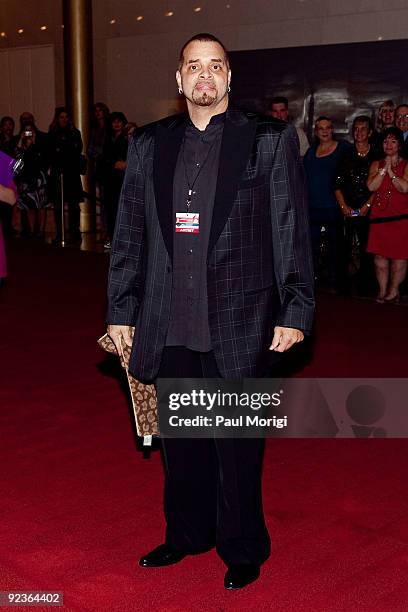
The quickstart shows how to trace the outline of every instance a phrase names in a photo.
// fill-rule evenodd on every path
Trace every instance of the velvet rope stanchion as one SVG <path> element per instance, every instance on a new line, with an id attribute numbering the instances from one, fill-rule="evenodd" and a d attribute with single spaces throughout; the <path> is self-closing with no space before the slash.
<path id="1" fill-rule="evenodd" d="M 65 220 L 64 199 L 64 185 L 63 172 L 61 172 L 60 177 L 60 182 L 61 204 L 61 247 L 65 247 L 66 242 L 65 241 Z"/>

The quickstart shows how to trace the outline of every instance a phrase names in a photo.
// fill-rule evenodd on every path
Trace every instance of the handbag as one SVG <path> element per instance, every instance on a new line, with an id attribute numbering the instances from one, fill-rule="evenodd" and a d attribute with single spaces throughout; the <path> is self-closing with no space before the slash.
<path id="1" fill-rule="evenodd" d="M 144 384 L 132 376 L 129 372 L 129 365 L 131 350 L 131 346 L 124 343 L 121 346 L 121 351 L 119 355 L 113 340 L 108 334 L 104 334 L 98 341 L 98 345 L 107 352 L 118 356 L 120 360 L 121 366 L 125 369 L 130 391 L 137 433 L 137 435 L 144 438 L 144 445 L 150 445 L 152 436 L 159 434 L 158 425 L 157 398 L 155 386 L 152 384 Z M 131 333 L 133 339 L 134 328 Z"/>
<path id="2" fill-rule="evenodd" d="M 38 175 L 28 181 L 17 180 L 17 191 L 18 195 L 17 200 L 17 206 L 22 210 L 29 210 L 42 209 L 48 207 L 47 181 L 46 174 L 41 170 Z"/>

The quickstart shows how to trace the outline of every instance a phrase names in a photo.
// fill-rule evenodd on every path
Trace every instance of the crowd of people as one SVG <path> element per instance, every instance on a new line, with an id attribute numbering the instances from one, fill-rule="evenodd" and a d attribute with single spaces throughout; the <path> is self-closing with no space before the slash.
<path id="1" fill-rule="evenodd" d="M 20 115 L 17 134 L 14 118 L 5 115 L 0 121 L 0 151 L 13 159 L 22 159 L 21 170 L 16 173 L 14 180 L 17 202 L 17 208 L 20 212 L 20 234 L 21 238 L 44 237 L 46 211 L 51 206 L 54 211 L 56 233 L 54 239 L 55 245 L 62 241 L 62 203 L 68 214 L 66 240 L 70 242 L 81 241 L 80 224 L 80 204 L 84 199 L 81 175 L 86 173 L 88 163 L 94 165 L 98 197 L 101 204 L 104 245 L 109 248 L 112 237 L 120 191 L 126 166 L 128 136 L 137 125 L 129 122 L 121 111 L 111 113 L 105 103 L 96 103 L 92 110 L 90 143 L 84 156 L 82 136 L 74 124 L 67 108 L 63 107 L 56 108 L 54 117 L 47 133 L 38 129 L 32 112 L 25 112 Z M 15 232 L 12 220 L 13 210 L 3 202 L 0 207 L 2 225 L 6 233 Z"/>
<path id="2" fill-rule="evenodd" d="M 319 116 L 314 125 L 315 140 L 310 146 L 305 133 L 300 127 L 296 127 L 306 176 L 316 282 L 342 294 L 349 294 L 353 289 L 363 296 L 377 291 L 377 302 L 397 302 L 406 276 L 408 250 L 408 104 L 394 105 L 393 100 L 386 100 L 379 108 L 375 122 L 367 115 L 355 116 L 351 131 L 352 142 L 335 139 L 331 117 Z M 54 210 L 56 233 L 53 243 L 60 244 L 62 236 L 62 201 L 68 210 L 68 239 L 73 242 L 80 241 L 80 203 L 84 197 L 81 180 L 88 163 L 93 165 L 101 213 L 104 247 L 109 250 L 113 235 L 119 198 L 126 167 L 128 138 L 137 125 L 129 122 L 122 112 L 110 112 L 105 103 L 96 103 L 92 110 L 90 143 L 85 157 L 81 134 L 74 124 L 67 109 L 58 107 L 47 134 L 39 130 L 31 112 L 21 113 L 17 135 L 13 118 L 6 116 L 0 120 L 0 151 L 13 158 L 23 158 L 24 164 L 15 179 L 17 202 L 21 217 L 20 234 L 22 238 L 43 237 L 46 211 L 50 204 Z M 278 96 L 271 100 L 269 114 L 282 121 L 290 121 L 288 98 Z M 1 222 L 5 231 L 13 231 L 11 207 L 0 203 Z"/>
<path id="3" fill-rule="evenodd" d="M 316 281 L 341 294 L 350 294 L 352 287 L 361 295 L 369 295 L 375 291 L 379 303 L 398 302 L 407 271 L 408 241 L 408 104 L 403 103 L 395 106 L 392 100 L 386 100 L 380 107 L 374 124 L 369 115 L 359 115 L 354 117 L 351 131 L 352 143 L 334 138 L 332 119 L 326 116 L 317 117 L 314 125 L 315 141 L 310 147 L 305 147 L 305 133 L 297 127 L 307 183 L 314 263 Z M 271 101 L 270 114 L 284 121 L 289 121 L 288 99 L 278 96 Z"/>

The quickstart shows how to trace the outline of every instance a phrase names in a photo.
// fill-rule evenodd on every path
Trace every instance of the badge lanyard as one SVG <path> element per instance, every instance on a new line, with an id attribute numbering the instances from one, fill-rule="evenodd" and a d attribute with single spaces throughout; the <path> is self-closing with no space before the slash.
<path id="1" fill-rule="evenodd" d="M 182 158 L 184 170 L 186 181 L 188 185 L 188 194 L 186 202 L 187 206 L 187 212 L 189 212 L 190 207 L 192 200 L 192 196 L 194 193 L 194 187 L 202 170 L 206 164 L 209 158 L 209 156 L 215 144 L 217 139 L 215 138 L 213 142 L 209 148 L 206 156 L 203 162 L 200 166 L 192 183 L 190 183 L 187 170 L 187 165 L 185 161 L 185 139 L 184 137 L 182 147 Z"/>
<path id="2" fill-rule="evenodd" d="M 185 177 L 188 187 L 188 193 L 186 202 L 187 212 L 176 212 L 175 233 L 188 233 L 199 234 L 199 212 L 190 212 L 190 207 L 192 200 L 192 195 L 195 194 L 194 187 L 201 172 L 207 161 L 217 139 L 215 139 L 209 148 L 206 156 L 202 164 L 200 164 L 194 179 L 191 184 L 188 176 L 187 167 L 185 160 L 185 139 L 184 137 L 182 147 L 182 158 Z"/>

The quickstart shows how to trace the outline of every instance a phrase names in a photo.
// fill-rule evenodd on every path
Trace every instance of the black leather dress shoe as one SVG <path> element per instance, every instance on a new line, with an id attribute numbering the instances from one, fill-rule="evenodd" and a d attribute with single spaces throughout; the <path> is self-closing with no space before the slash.
<path id="1" fill-rule="evenodd" d="M 258 565 L 250 564 L 238 564 L 234 565 L 230 565 L 225 575 L 224 582 L 225 588 L 231 590 L 243 588 L 257 579 L 260 574 L 260 568 Z"/>
<path id="2" fill-rule="evenodd" d="M 142 567 L 159 567 L 171 565 L 177 563 L 183 559 L 186 555 L 174 549 L 170 546 L 166 544 L 162 544 L 144 556 L 140 559 L 139 564 Z"/>

